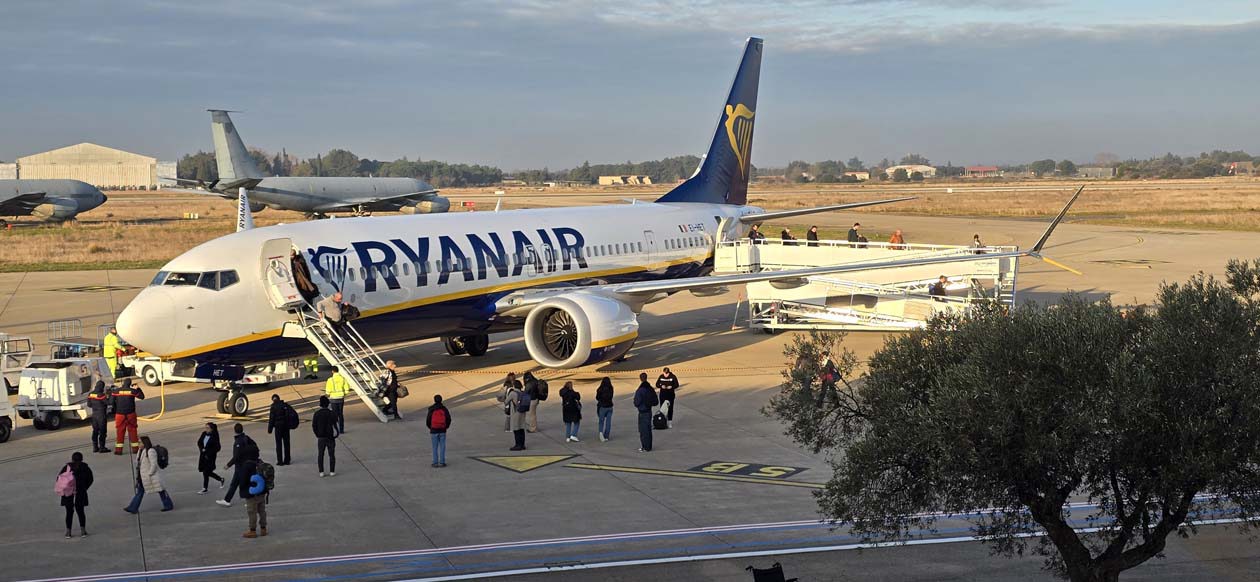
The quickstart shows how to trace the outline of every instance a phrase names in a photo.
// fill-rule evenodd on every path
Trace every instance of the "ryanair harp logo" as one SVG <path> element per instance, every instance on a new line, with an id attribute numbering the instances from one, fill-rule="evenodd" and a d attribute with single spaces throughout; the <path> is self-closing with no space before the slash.
<path id="1" fill-rule="evenodd" d="M 755 113 L 742 104 L 738 104 L 733 107 L 727 103 L 725 110 L 726 118 L 724 123 L 729 141 L 737 160 L 742 177 L 747 177 L 753 129 L 753 118 Z"/>

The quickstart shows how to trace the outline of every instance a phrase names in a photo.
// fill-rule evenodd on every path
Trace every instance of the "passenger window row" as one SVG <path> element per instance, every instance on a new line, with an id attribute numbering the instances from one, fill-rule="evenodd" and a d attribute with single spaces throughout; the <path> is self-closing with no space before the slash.
<path id="1" fill-rule="evenodd" d="M 688 248 L 698 248 L 708 245 L 707 237 L 697 236 L 685 237 L 666 239 L 665 242 L 668 250 L 678 250 Z"/>

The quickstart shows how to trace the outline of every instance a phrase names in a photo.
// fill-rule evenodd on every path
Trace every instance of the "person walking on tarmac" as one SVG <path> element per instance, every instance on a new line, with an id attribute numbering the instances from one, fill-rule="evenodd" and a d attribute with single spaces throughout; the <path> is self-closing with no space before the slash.
<path id="1" fill-rule="evenodd" d="M 324 456 L 326 451 L 329 459 L 329 469 L 332 476 L 336 476 L 335 467 L 335 457 L 336 439 L 338 435 L 336 424 L 336 415 L 329 408 L 330 402 L 327 396 L 321 396 L 319 402 L 319 408 L 314 414 L 312 420 L 312 430 L 317 439 L 317 466 L 320 477 L 324 477 Z"/>
<path id="2" fill-rule="evenodd" d="M 511 432 L 511 417 L 513 413 L 509 406 L 506 403 L 506 399 L 509 393 L 513 390 L 522 390 L 523 386 L 521 382 L 517 380 L 514 372 L 508 372 L 505 380 L 499 392 L 496 397 L 497 401 L 504 404 L 505 419 L 504 424 L 504 432 Z"/>
<path id="3" fill-rule="evenodd" d="M 217 467 L 217 456 L 222 447 L 216 423 L 207 422 L 203 431 L 196 442 L 199 453 L 198 462 L 198 471 L 203 475 L 203 488 L 197 492 L 199 495 L 208 493 L 209 480 L 213 479 L 218 480 L 221 489 L 225 487 L 225 480 L 214 472 Z"/>
<path id="4" fill-rule="evenodd" d="M 138 387 L 133 387 L 131 378 L 126 378 L 120 387 L 112 388 L 110 397 L 114 400 L 116 441 L 114 455 L 123 455 L 124 439 L 124 431 L 129 436 L 131 452 L 134 453 L 140 451 L 140 440 L 138 434 L 138 419 L 136 409 L 136 400 L 145 398 L 143 391 Z"/>
<path id="5" fill-rule="evenodd" d="M 272 402 L 269 411 L 267 432 L 274 435 L 277 455 L 276 466 L 289 465 L 291 460 L 290 449 L 290 418 L 289 409 L 292 407 L 282 400 L 278 394 L 273 394 L 271 398 Z"/>
<path id="6" fill-rule="evenodd" d="M 247 476 L 240 484 L 240 496 L 245 502 L 249 529 L 243 534 L 242 538 L 251 539 L 268 535 L 266 505 L 269 499 L 268 486 L 265 475 L 259 470 L 260 460 L 246 460 L 243 465 L 243 471 Z M 261 525 L 261 532 L 257 529 Z"/>
<path id="7" fill-rule="evenodd" d="M 338 366 L 331 366 L 331 375 L 326 382 L 326 387 L 325 394 L 328 398 L 330 402 L 330 409 L 336 417 L 338 433 L 345 434 L 344 407 L 344 400 L 351 389 L 348 382 L 341 374 Z"/>
<path id="8" fill-rule="evenodd" d="M 115 326 L 110 326 L 108 334 L 104 337 L 102 348 L 103 355 L 111 372 L 111 375 L 117 376 L 117 352 L 122 348 L 122 341 L 118 335 Z"/>
<path id="9" fill-rule="evenodd" d="M 530 372 L 525 372 L 523 376 L 523 381 L 524 391 L 530 396 L 530 407 L 528 412 L 527 427 L 527 431 L 531 433 L 538 433 L 538 410 L 542 401 L 546 400 L 548 396 L 548 389 L 545 381 L 537 378 Z"/>
<path id="10" fill-rule="evenodd" d="M 402 418 L 398 412 L 398 392 L 399 386 L 396 369 L 396 363 L 393 359 L 385 362 L 386 368 L 386 372 L 381 378 L 383 386 L 383 396 L 388 402 L 382 410 L 382 414 L 392 415 L 392 419 L 401 420 Z"/>
<path id="11" fill-rule="evenodd" d="M 648 382 L 646 373 L 640 373 L 640 384 L 635 393 L 633 403 L 638 412 L 638 426 L 641 444 L 638 452 L 651 452 L 653 447 L 652 422 L 652 408 L 659 403 L 656 392 Z"/>
<path id="12" fill-rule="evenodd" d="M 614 404 L 613 403 L 614 389 L 611 381 L 608 376 L 603 376 L 595 394 L 598 423 L 598 431 L 601 442 L 607 442 L 610 438 L 612 413 Z"/>
<path id="13" fill-rule="evenodd" d="M 656 387 L 659 391 L 659 400 L 663 403 L 668 402 L 666 413 L 668 422 L 672 423 L 675 405 L 676 391 L 679 386 L 679 381 L 676 375 L 673 375 L 669 368 L 665 367 L 656 381 Z"/>
<path id="14" fill-rule="evenodd" d="M 160 496 L 163 507 L 162 512 L 166 512 L 174 509 L 172 500 L 165 490 L 163 474 L 164 470 L 160 463 L 158 451 L 151 442 L 150 436 L 140 437 L 143 445 L 137 456 L 136 493 L 130 503 L 124 510 L 133 514 L 137 513 L 145 493 L 156 493 Z"/>
<path id="15" fill-rule="evenodd" d="M 91 412 L 92 436 L 93 453 L 109 453 L 106 443 L 108 425 L 107 416 L 109 398 L 105 390 L 105 384 L 99 373 L 93 373 L 96 379 L 92 391 L 88 397 L 88 406 Z"/>
<path id="16" fill-rule="evenodd" d="M 80 537 L 87 537 L 86 526 L 85 507 L 89 506 L 88 491 L 94 480 L 93 474 L 88 464 L 84 462 L 82 453 L 76 451 L 72 454 L 71 461 L 64 466 L 58 475 L 55 489 L 60 495 L 60 503 L 65 509 L 66 540 L 72 538 L 72 530 L 73 519 L 77 513 L 80 528 Z M 69 472 L 69 477 L 62 476 Z"/>
<path id="17" fill-rule="evenodd" d="M 225 469 L 234 468 L 233 476 L 224 499 L 215 502 L 224 507 L 230 507 L 232 498 L 236 493 L 243 480 L 248 480 L 249 475 L 245 474 L 244 469 L 245 461 L 256 460 L 260 457 L 260 451 L 254 440 L 244 433 L 244 426 L 237 422 L 234 426 L 234 437 L 232 457 L 226 465 Z"/>
<path id="18" fill-rule="evenodd" d="M 525 450 L 526 416 L 530 406 L 531 397 L 526 390 L 514 386 L 510 386 L 505 397 L 505 408 L 509 413 L 509 425 L 514 437 L 514 446 L 508 450 L 515 451 Z"/>

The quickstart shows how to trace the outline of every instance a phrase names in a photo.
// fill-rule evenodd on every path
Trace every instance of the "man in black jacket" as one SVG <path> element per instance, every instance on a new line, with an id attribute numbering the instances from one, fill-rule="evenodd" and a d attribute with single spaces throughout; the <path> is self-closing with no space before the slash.
<path id="1" fill-rule="evenodd" d="M 271 398 L 272 402 L 269 410 L 268 425 L 268 434 L 274 434 L 277 456 L 276 465 L 282 466 L 291 464 L 289 416 L 288 411 L 289 405 L 280 398 L 278 394 L 273 394 Z"/>
<path id="2" fill-rule="evenodd" d="M 88 397 L 88 405 L 91 412 L 92 437 L 93 453 L 108 453 L 109 451 L 106 446 L 107 431 L 108 423 L 107 419 L 108 399 L 105 389 L 105 384 L 98 373 L 94 375 L 97 378 L 92 391 Z"/>
<path id="3" fill-rule="evenodd" d="M 252 474 L 245 474 L 244 468 L 246 461 L 255 461 L 259 459 L 260 453 L 258 446 L 253 439 L 244 433 L 244 429 L 242 423 L 235 423 L 234 428 L 234 438 L 231 458 L 225 467 L 235 469 L 224 499 L 215 501 L 221 506 L 230 507 L 232 499 L 241 485 L 243 479 L 246 483 Z"/>
<path id="4" fill-rule="evenodd" d="M 426 418 L 426 426 L 430 429 L 432 449 L 432 467 L 445 467 L 446 434 L 451 424 L 451 418 L 450 411 L 442 404 L 442 395 L 434 395 L 434 403 L 428 410 Z"/>
<path id="5" fill-rule="evenodd" d="M 317 439 L 317 465 L 320 477 L 324 477 L 324 456 L 326 451 L 329 459 L 329 474 L 335 477 L 335 445 L 338 434 L 336 423 L 336 415 L 329 408 L 330 402 L 327 396 L 321 396 L 319 403 L 320 408 L 314 414 L 312 422 L 312 429 Z"/>
<path id="6" fill-rule="evenodd" d="M 647 379 L 647 373 L 640 373 L 639 377 L 641 382 L 635 393 L 633 403 L 638 411 L 638 425 L 641 444 L 639 452 L 649 452 L 653 449 L 652 420 L 652 408 L 658 404 L 657 394 Z"/>
<path id="7" fill-rule="evenodd" d="M 676 391 L 679 386 L 679 381 L 677 376 L 672 374 L 671 370 L 666 366 L 656 382 L 656 387 L 659 391 L 659 399 L 661 403 L 668 402 L 667 413 L 667 420 L 672 423 L 676 396 Z"/>
<path id="8" fill-rule="evenodd" d="M 385 363 L 386 367 L 386 372 L 382 377 L 383 391 L 383 395 L 388 402 L 381 412 L 388 415 L 392 414 L 393 419 L 398 420 L 402 418 L 398 412 L 398 391 L 399 385 L 396 370 L 396 361 L 390 360 Z"/>

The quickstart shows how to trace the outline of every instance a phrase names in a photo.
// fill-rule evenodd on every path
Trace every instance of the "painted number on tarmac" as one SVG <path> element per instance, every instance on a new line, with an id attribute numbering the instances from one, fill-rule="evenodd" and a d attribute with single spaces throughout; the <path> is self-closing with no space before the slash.
<path id="1" fill-rule="evenodd" d="M 713 474 L 730 475 L 777 479 L 786 479 L 807 469 L 795 467 L 724 461 L 713 461 L 706 464 L 691 468 L 689 471 L 694 472 Z"/>

